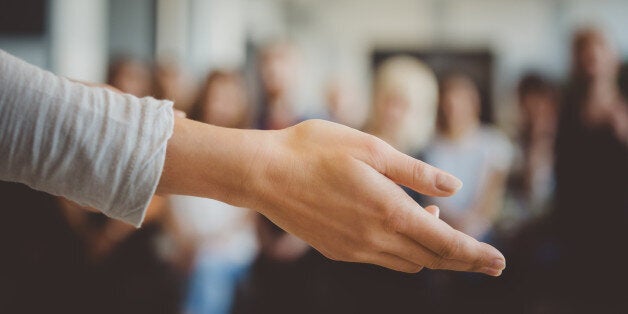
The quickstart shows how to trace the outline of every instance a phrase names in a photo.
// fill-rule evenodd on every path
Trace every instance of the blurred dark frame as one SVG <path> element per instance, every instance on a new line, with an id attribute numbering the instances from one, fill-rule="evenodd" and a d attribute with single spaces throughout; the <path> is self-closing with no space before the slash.
<path id="1" fill-rule="evenodd" d="M 373 71 L 383 62 L 388 58 L 399 55 L 407 55 L 415 57 L 424 62 L 433 69 L 439 80 L 450 74 L 461 73 L 470 76 L 478 86 L 482 104 L 481 117 L 481 121 L 485 123 L 494 123 L 493 110 L 492 90 L 493 84 L 494 56 L 492 52 L 488 49 L 468 50 L 446 49 L 429 49 L 425 50 L 411 49 L 385 49 L 374 49 L 371 56 L 372 67 Z"/>
<path id="2" fill-rule="evenodd" d="M 46 35 L 48 8 L 49 0 L 2 0 L 0 3 L 0 36 L 42 36 Z"/>

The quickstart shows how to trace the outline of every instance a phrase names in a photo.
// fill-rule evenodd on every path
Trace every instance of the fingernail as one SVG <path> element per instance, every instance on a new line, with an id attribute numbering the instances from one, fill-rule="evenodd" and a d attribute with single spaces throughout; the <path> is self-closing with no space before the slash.
<path id="1" fill-rule="evenodd" d="M 505 261 L 502 259 L 494 259 L 491 263 L 490 268 L 495 269 L 501 270 L 505 269 Z"/>
<path id="2" fill-rule="evenodd" d="M 439 173 L 437 176 L 436 181 L 436 187 L 440 190 L 446 192 L 454 192 L 458 190 L 462 187 L 463 183 L 457 178 L 452 175 L 443 173 Z"/>
<path id="3" fill-rule="evenodd" d="M 480 271 L 481 272 L 488 275 L 496 277 L 500 276 L 502 274 L 502 270 L 485 267 L 486 268 L 481 268 Z"/>

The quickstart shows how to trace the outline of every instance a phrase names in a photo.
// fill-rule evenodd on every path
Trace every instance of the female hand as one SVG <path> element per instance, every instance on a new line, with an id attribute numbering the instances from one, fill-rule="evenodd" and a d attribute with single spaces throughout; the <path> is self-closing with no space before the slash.
<path id="1" fill-rule="evenodd" d="M 265 144 L 268 149 L 256 157 L 247 180 L 254 196 L 249 204 L 285 230 L 300 237 L 330 259 L 345 261 L 370 263 L 405 272 L 417 272 L 423 268 L 460 270 L 482 272 L 492 275 L 499 275 L 505 265 L 503 256 L 495 249 L 453 229 L 417 204 L 397 184 L 407 186 L 421 193 L 434 196 L 447 196 L 456 192 L 463 184 L 451 175 L 401 153 L 376 137 L 330 122 L 311 120 L 275 133 Z"/>
<path id="2" fill-rule="evenodd" d="M 417 272 L 424 268 L 480 272 L 495 276 L 500 275 L 505 266 L 505 259 L 499 251 L 456 230 L 421 207 L 408 196 L 399 185 L 404 185 L 426 195 L 448 196 L 456 192 L 463 184 L 453 176 L 399 152 L 378 138 L 344 126 L 325 121 L 311 120 L 283 130 L 273 131 L 239 130 L 220 128 L 178 119 L 175 125 L 175 132 L 168 145 L 166 164 L 160 185 L 160 191 L 209 197 L 256 210 L 285 230 L 301 238 L 330 259 L 342 261 L 370 263 L 405 272 Z"/>

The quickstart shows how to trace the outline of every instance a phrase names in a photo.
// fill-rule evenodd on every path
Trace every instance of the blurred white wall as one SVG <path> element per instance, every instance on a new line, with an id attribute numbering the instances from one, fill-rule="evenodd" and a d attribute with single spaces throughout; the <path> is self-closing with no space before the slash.
<path id="1" fill-rule="evenodd" d="M 156 9 L 154 0 L 108 0 L 109 22 L 108 29 L 108 52 L 111 57 L 116 57 L 122 55 L 150 60 L 153 56 L 155 45 L 155 18 L 154 16 Z"/>
<path id="2" fill-rule="evenodd" d="M 18 37 L 0 36 L 0 48 L 11 54 L 16 56 L 30 63 L 43 68 L 49 68 L 49 57 L 50 51 L 48 42 L 50 42 L 46 36 L 20 36 Z"/>
<path id="3" fill-rule="evenodd" d="M 339 0 L 337 1 L 294 1 L 288 6 L 287 19 L 290 24 L 286 26 L 289 34 L 302 48 L 305 62 L 300 103 L 307 107 L 301 109 L 305 115 L 312 116 L 323 110 L 323 94 L 327 81 L 332 78 L 343 81 L 356 88 L 365 105 L 354 113 L 362 118 L 367 114 L 371 78 L 370 67 L 370 53 L 374 47 L 397 47 L 401 48 L 427 46 L 433 42 L 433 27 L 430 3 L 412 0 L 371 1 L 367 0 Z"/>
<path id="4" fill-rule="evenodd" d="M 519 77 L 526 69 L 536 69 L 559 79 L 565 76 L 569 65 L 569 46 L 571 34 L 577 26 L 591 24 L 601 26 L 622 51 L 624 56 L 628 56 L 628 36 L 625 32 L 628 28 L 628 1 L 622 0 L 353 0 L 323 1 L 319 0 L 279 0 L 274 2 L 287 14 L 285 30 L 302 47 L 308 63 L 307 84 L 303 84 L 310 101 L 305 101 L 308 107 L 304 111 L 316 111 L 320 106 L 320 91 L 323 82 L 331 75 L 344 77 L 358 86 L 364 96 L 368 98 L 370 85 L 370 54 L 373 48 L 451 48 L 455 49 L 488 48 L 495 52 L 496 60 L 494 97 L 498 119 L 503 115 L 500 108 L 512 106 L 514 87 Z"/>
<path id="5" fill-rule="evenodd" d="M 107 0 L 52 0 L 51 5 L 51 53 L 52 61 L 51 68 L 57 74 L 80 80 L 99 82 L 104 81 L 107 64 Z"/>
<path id="6" fill-rule="evenodd" d="M 236 68 L 242 66 L 245 61 L 246 30 L 245 26 L 245 4 L 243 0 L 191 0 L 190 27 L 190 50 L 189 61 L 197 75 L 204 76 L 207 71 L 214 68 Z"/>
<path id="7" fill-rule="evenodd" d="M 200 77 L 213 68 L 243 66 L 247 57 L 247 43 L 262 44 L 270 40 L 290 38 L 300 46 L 305 61 L 301 80 L 300 111 L 311 117 L 322 110 L 322 90 L 331 77 L 343 79 L 356 86 L 363 98 L 368 100 L 370 93 L 370 54 L 373 48 L 488 48 L 495 52 L 496 60 L 494 97 L 499 117 L 501 108 L 511 105 L 513 88 L 522 71 L 529 69 L 539 69 L 556 78 L 563 78 L 568 70 L 570 37 L 575 27 L 584 24 L 596 24 L 603 28 L 628 58 L 628 17 L 628 1 L 624 0 L 133 0 L 51 0 L 49 36 L 42 38 L 0 38 L 0 47 L 43 67 L 48 67 L 60 74 L 84 80 L 101 81 L 104 77 L 108 55 L 113 52 L 139 52 L 142 56 L 175 57 Z M 109 26 L 109 8 L 113 17 L 120 16 Z M 128 29 L 128 39 L 116 36 Z M 143 17 L 141 25 L 136 22 L 137 16 Z M 109 41 L 108 29 L 113 37 Z"/>
<path id="8" fill-rule="evenodd" d="M 183 61 L 187 59 L 189 52 L 189 27 L 188 20 L 190 13 L 188 0 L 157 0 L 156 19 L 156 47 L 155 55 L 159 58 L 174 58 Z"/>

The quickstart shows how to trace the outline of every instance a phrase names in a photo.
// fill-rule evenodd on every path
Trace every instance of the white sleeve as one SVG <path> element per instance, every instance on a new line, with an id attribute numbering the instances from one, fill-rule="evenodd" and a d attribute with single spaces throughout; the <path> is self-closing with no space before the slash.
<path id="1" fill-rule="evenodd" d="M 139 226 L 159 181 L 165 160 L 166 144 L 172 133 L 174 122 L 172 102 L 156 100 L 149 97 L 140 99 L 127 94 L 119 94 L 103 88 L 88 87 L 30 65 L 0 50 L 0 180 L 24 183 L 35 189 L 65 197 L 78 203 L 98 209 L 108 216 Z"/>

